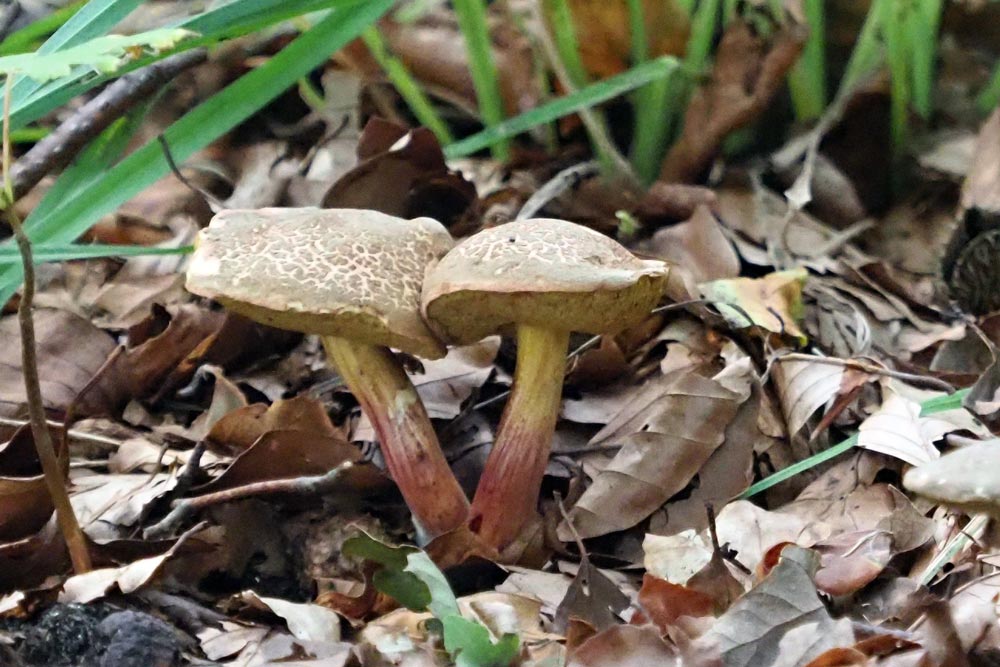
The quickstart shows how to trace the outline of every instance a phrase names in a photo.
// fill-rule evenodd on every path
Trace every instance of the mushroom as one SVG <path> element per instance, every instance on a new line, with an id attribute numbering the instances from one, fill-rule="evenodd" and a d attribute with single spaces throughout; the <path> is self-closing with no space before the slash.
<path id="1" fill-rule="evenodd" d="M 559 410 L 570 333 L 612 334 L 640 322 L 659 301 L 666 281 L 666 264 L 638 259 L 614 240 L 583 226 L 557 219 L 528 219 L 487 229 L 459 243 L 430 270 L 424 280 L 423 307 L 428 324 L 448 343 L 469 344 L 492 334 L 516 332 L 518 352 L 513 386 L 471 508 L 470 527 L 488 544 L 500 551 L 513 542 L 528 519 L 534 515 Z"/>
<path id="2" fill-rule="evenodd" d="M 450 470 L 423 405 L 409 379 L 389 347 L 430 359 L 442 357 L 447 349 L 426 326 L 420 314 L 421 286 L 426 266 L 449 250 L 454 241 L 441 224 L 429 218 L 406 220 L 370 210 L 299 208 L 271 208 L 256 210 L 229 210 L 219 213 L 201 233 L 187 275 L 187 290 L 214 299 L 234 312 L 271 326 L 321 335 L 328 356 L 374 426 L 388 469 L 412 512 L 421 538 L 430 539 L 465 524 L 469 502 Z"/>
<path id="3" fill-rule="evenodd" d="M 939 458 L 922 464 L 907 471 L 903 478 L 903 486 L 907 489 L 942 504 L 974 514 L 983 512 L 1000 517 L 1000 440 L 992 439 L 961 447 Z"/>

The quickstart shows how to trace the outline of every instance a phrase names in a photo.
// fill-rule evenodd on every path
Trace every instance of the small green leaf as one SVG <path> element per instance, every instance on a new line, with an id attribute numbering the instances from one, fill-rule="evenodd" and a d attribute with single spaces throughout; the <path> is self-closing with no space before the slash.
<path id="1" fill-rule="evenodd" d="M 520 645 L 518 637 L 513 634 L 505 634 L 496 644 L 492 641 L 489 631 L 481 624 L 464 618 L 458 615 L 451 615 L 442 619 L 445 647 L 454 659 L 457 667 L 508 667 L 520 653 Z"/>
<path id="2" fill-rule="evenodd" d="M 450 615 L 461 615 L 457 600 L 441 570 L 436 566 L 426 553 L 418 551 L 409 554 L 407 558 L 406 572 L 411 573 L 418 578 L 429 590 L 431 598 L 429 609 L 436 617 L 443 620 Z"/>
<path id="3" fill-rule="evenodd" d="M 383 568 L 373 574 L 373 583 L 377 590 L 392 598 L 412 611 L 425 611 L 432 602 L 432 595 L 426 584 L 417 575 L 406 571 L 409 556 L 420 552 L 415 547 L 387 545 L 364 532 L 345 541 L 342 551 L 344 555 L 363 559 L 381 565 Z"/>
<path id="4" fill-rule="evenodd" d="M 49 81 L 70 75 L 74 66 L 92 67 L 101 73 L 110 73 L 115 71 L 131 57 L 130 50 L 137 49 L 158 52 L 172 48 L 181 41 L 196 34 L 188 30 L 177 28 L 164 28 L 128 36 L 109 35 L 93 39 L 80 45 L 52 53 L 29 53 L 0 57 L 0 75 L 22 74 L 40 82 Z"/>

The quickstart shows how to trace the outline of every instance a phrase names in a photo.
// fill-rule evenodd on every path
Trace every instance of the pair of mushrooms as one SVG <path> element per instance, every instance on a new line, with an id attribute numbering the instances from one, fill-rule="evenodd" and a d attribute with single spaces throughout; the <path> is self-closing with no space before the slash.
<path id="1" fill-rule="evenodd" d="M 659 301 L 667 277 L 664 263 L 641 260 L 608 237 L 567 221 L 543 219 L 514 222 L 488 229 L 455 244 L 443 225 L 429 218 L 406 220 L 364 209 L 272 209 L 222 211 L 201 234 L 187 276 L 187 288 L 257 321 L 283 328 L 321 335 L 328 356 L 376 429 L 388 469 L 412 512 L 421 537 L 428 540 L 466 524 L 497 551 L 509 545 L 535 511 L 560 402 L 570 332 L 613 333 L 640 322 Z M 447 344 L 466 345 L 497 333 L 517 334 L 518 350 L 514 383 L 493 447 L 471 506 L 451 471 L 417 393 L 390 348 L 432 360 L 444 356 Z"/>

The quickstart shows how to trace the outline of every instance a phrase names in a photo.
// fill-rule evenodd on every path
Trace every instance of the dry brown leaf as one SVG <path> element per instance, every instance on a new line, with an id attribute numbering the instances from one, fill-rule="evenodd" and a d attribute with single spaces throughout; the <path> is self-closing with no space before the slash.
<path id="1" fill-rule="evenodd" d="M 675 649 L 661 638 L 659 631 L 652 625 L 643 626 L 617 625 L 609 628 L 591 637 L 578 646 L 568 658 L 567 667 L 649 667 L 653 665 L 660 667 L 678 667 L 683 664 Z"/>
<path id="2" fill-rule="evenodd" d="M 303 395 L 288 399 L 279 399 L 269 406 L 259 403 L 251 405 L 231 411 L 216 422 L 212 427 L 206 438 L 206 444 L 211 450 L 225 454 L 234 455 L 249 449 L 262 435 L 275 430 L 294 430 L 309 434 L 331 437 L 339 434 L 322 405 L 319 401 Z"/>
<path id="3" fill-rule="evenodd" d="M 708 166 L 729 133 L 748 124 L 761 114 L 784 83 L 785 75 L 798 58 L 805 41 L 804 31 L 799 27 L 785 27 L 773 34 L 770 45 L 743 21 L 733 21 L 726 30 L 717 49 L 711 81 L 696 92 L 688 105 L 681 134 L 668 153 L 661 167 L 660 180 L 667 182 L 690 182 L 698 179 Z"/>
<path id="4" fill-rule="evenodd" d="M 920 417 L 920 404 L 895 393 L 888 393 L 881 407 L 858 427 L 858 447 L 895 457 L 912 465 L 918 465 L 939 458 L 940 454 L 934 443 L 948 433 L 956 429 L 956 425 L 936 417 Z"/>
<path id="5" fill-rule="evenodd" d="M 494 363 L 500 344 L 500 337 L 490 337 L 478 343 L 467 346 L 450 348 L 447 355 L 441 359 L 423 362 L 423 373 L 411 374 L 411 379 L 431 418 L 438 419 L 453 419 L 460 413 L 462 403 L 485 383 L 494 370 Z"/>
<path id="6" fill-rule="evenodd" d="M 262 435 L 251 447 L 235 458 L 230 466 L 216 479 L 195 489 L 199 494 L 216 492 L 258 482 L 324 474 L 346 461 L 358 462 L 362 452 L 341 438 L 294 430 L 274 430 Z M 345 475 L 345 479 L 361 480 L 376 475 L 373 470 L 365 470 L 368 466 L 361 466 L 361 470 L 356 474 L 353 468 Z"/>
<path id="7" fill-rule="evenodd" d="M 779 359 L 772 367 L 772 374 L 790 435 L 796 435 L 815 412 L 837 396 L 841 389 L 846 367 L 834 364 L 794 359 Z"/>
<path id="8" fill-rule="evenodd" d="M 608 629 L 620 622 L 618 614 L 628 607 L 630 600 L 609 577 L 595 567 L 585 555 L 574 579 L 557 609 L 554 622 L 557 628 L 565 628 L 571 620 L 582 620 L 598 630 Z"/>
<path id="9" fill-rule="evenodd" d="M 437 139 L 429 130 L 422 128 L 411 131 L 375 117 L 366 126 L 358 144 L 359 164 L 334 183 L 323 198 L 322 208 L 357 208 L 372 209 L 405 218 L 429 216 L 450 227 L 459 221 L 476 201 L 475 186 L 457 172 L 449 170 Z"/>
<path id="10" fill-rule="evenodd" d="M 812 548 L 820 554 L 821 564 L 814 577 L 816 587 L 824 592 L 834 596 L 847 595 L 856 592 L 868 584 L 881 574 L 895 553 L 891 534 L 881 530 L 842 533 L 816 544 Z"/>
<path id="11" fill-rule="evenodd" d="M 701 296 L 713 302 L 731 326 L 741 329 L 756 326 L 766 331 L 793 337 L 804 343 L 807 338 L 798 325 L 803 316 L 802 291 L 808 275 L 804 269 L 794 269 L 769 274 L 760 278 L 738 278 L 718 280 L 699 285 Z M 739 308 L 731 308 L 725 304 L 731 304 Z"/>
<path id="12" fill-rule="evenodd" d="M 64 410 L 91 379 L 115 347 L 114 339 L 82 318 L 66 311 L 41 309 L 34 313 L 39 373 L 43 398 L 47 409 Z M 16 316 L 0 318 L 0 340 L 7 341 L 0 351 L 0 410 L 9 414 L 22 412 L 25 398 L 21 359 L 20 334 Z M 88 404 L 117 403 L 123 396 L 121 387 L 108 386 L 93 390 L 88 396 Z M 90 412 L 81 405 L 80 414 Z"/>
<path id="13" fill-rule="evenodd" d="M 613 443 L 622 445 L 622 449 L 598 475 L 570 512 L 570 519 L 582 537 L 589 538 L 631 527 L 648 516 L 676 493 L 683 489 L 722 442 L 726 427 L 734 417 L 745 396 L 726 388 L 717 381 L 692 374 L 682 375 L 654 400 L 629 431 L 613 437 Z M 573 539 L 566 524 L 559 527 L 560 540 Z"/>
<path id="14" fill-rule="evenodd" d="M 732 421 L 726 427 L 723 444 L 715 450 L 698 474 L 698 484 L 688 497 L 668 502 L 665 506 L 665 512 L 654 515 L 649 530 L 658 534 L 674 534 L 690 528 L 701 529 L 707 526 L 706 502 L 718 508 L 745 490 L 753 480 L 755 453 L 765 451 L 774 440 L 763 433 L 760 427 L 760 417 L 762 413 L 761 390 L 755 386 L 749 399 L 743 402 Z"/>
<path id="15" fill-rule="evenodd" d="M 692 299 L 698 296 L 698 283 L 738 277 L 740 268 L 739 258 L 710 209 L 703 205 L 697 207 L 690 219 L 685 222 L 657 231 L 641 249 L 653 256 L 667 261 L 671 266 L 671 283 L 682 281 L 685 292 L 681 298 Z M 670 295 L 675 296 L 678 292 L 671 290 Z"/>
<path id="16" fill-rule="evenodd" d="M 819 558 L 811 551 L 788 545 L 783 551 L 779 562 L 763 581 L 738 600 L 695 644 L 714 647 L 720 652 L 725 667 L 749 667 L 757 665 L 779 665 L 786 667 L 802 665 L 829 649 L 854 645 L 855 640 L 851 622 L 847 619 L 833 620 L 816 592 L 812 580 Z"/>
<path id="17" fill-rule="evenodd" d="M 680 616 L 712 616 L 715 607 L 713 599 L 704 593 L 647 574 L 643 578 L 643 583 L 639 592 L 638 601 L 646 618 L 657 626 L 663 634 L 667 634 L 669 628 Z"/>
<path id="18" fill-rule="evenodd" d="M 629 69 L 632 63 L 632 41 L 629 26 L 629 6 L 626 0 L 571 0 L 567 3 L 572 15 L 573 26 L 580 48 L 580 57 L 587 72 L 598 78 L 605 78 Z M 651 56 L 683 54 L 687 42 L 690 24 L 687 12 L 675 1 L 643 0 L 642 5 L 644 23 Z M 546 12 L 546 22 L 550 24 L 553 18 Z M 551 4 L 542 2 L 543 7 L 548 8 Z"/>
<path id="19" fill-rule="evenodd" d="M 153 557 L 144 558 L 117 568 L 104 568 L 72 576 L 64 582 L 59 601 L 65 603 L 86 603 L 103 597 L 115 587 L 124 594 L 135 592 L 147 584 L 160 570 L 165 563 L 178 551 L 184 540 L 178 540 L 167 552 Z"/>

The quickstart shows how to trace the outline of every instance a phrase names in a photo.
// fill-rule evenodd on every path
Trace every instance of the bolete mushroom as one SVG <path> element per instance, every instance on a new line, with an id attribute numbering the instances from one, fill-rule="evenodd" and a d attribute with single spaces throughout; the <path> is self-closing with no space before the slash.
<path id="1" fill-rule="evenodd" d="M 940 503 L 972 514 L 987 513 L 997 518 L 1000 514 L 1000 441 L 993 439 L 961 447 L 936 459 L 922 464 L 907 471 L 903 478 L 903 485 L 906 489 Z"/>
<path id="2" fill-rule="evenodd" d="M 461 526 L 467 519 L 469 502 L 448 466 L 422 402 L 390 347 L 430 359 L 443 357 L 446 348 L 425 325 L 420 313 L 421 284 L 428 264 L 452 248 L 452 237 L 440 223 L 428 218 L 407 220 L 369 210 L 300 208 L 270 208 L 257 210 L 230 210 L 219 213 L 199 236 L 187 276 L 187 290 L 214 299 L 235 312 L 276 327 L 320 335 L 330 359 L 372 423 L 379 438 L 386 465 L 413 514 L 422 537 L 429 539 Z"/>
<path id="3" fill-rule="evenodd" d="M 490 455 L 473 501 L 469 527 L 491 546 L 501 550 L 513 542 L 528 519 L 534 515 L 559 410 L 570 333 L 610 334 L 640 322 L 660 300 L 666 279 L 666 266 L 661 262 L 638 259 L 614 240 L 583 226 L 557 219 L 532 219 L 504 224 L 481 232 L 460 242 L 429 271 L 424 281 L 423 306 L 426 320 L 449 343 L 468 344 L 493 334 L 516 332 L 518 350 L 512 393 L 505 408 Z"/>

